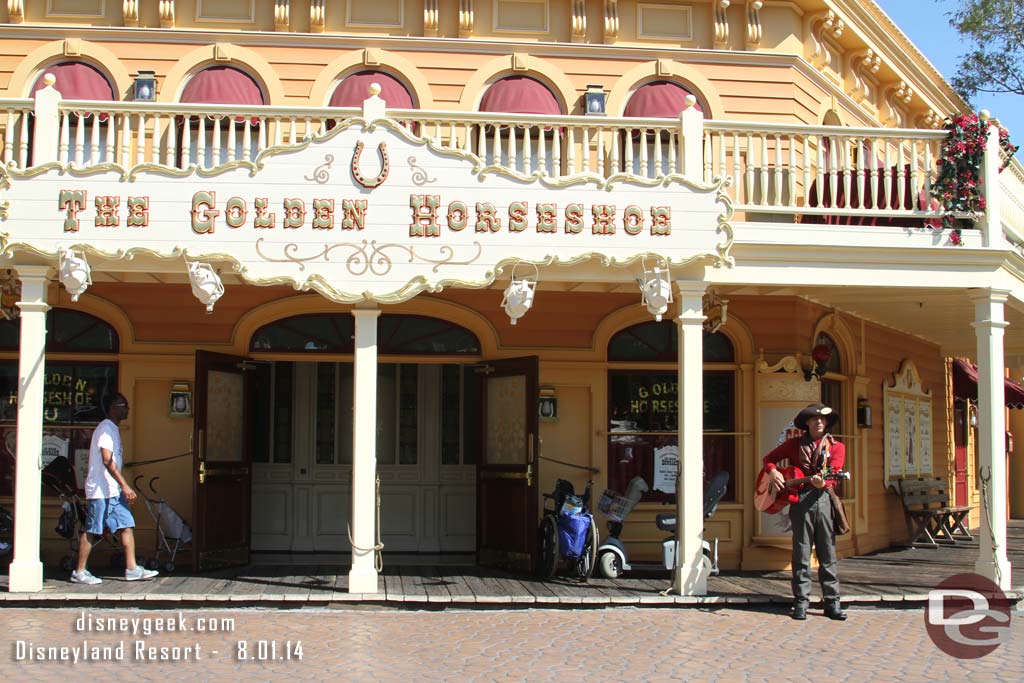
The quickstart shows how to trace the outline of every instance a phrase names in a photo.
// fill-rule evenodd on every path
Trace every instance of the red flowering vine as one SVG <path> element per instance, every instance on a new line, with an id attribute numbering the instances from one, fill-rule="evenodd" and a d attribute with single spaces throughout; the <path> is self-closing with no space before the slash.
<path id="1" fill-rule="evenodd" d="M 988 122 L 973 114 L 955 114 L 946 119 L 945 128 L 949 132 L 938 161 L 938 176 L 931 189 L 932 196 L 942 202 L 944 209 L 942 227 L 951 229 L 949 237 L 951 244 L 962 245 L 962 227 L 965 220 L 973 224 L 986 207 L 982 191 L 981 169 L 987 140 Z M 999 170 L 1003 170 L 1018 148 L 1010 143 L 1008 130 L 999 127 L 999 143 L 1006 157 Z"/>

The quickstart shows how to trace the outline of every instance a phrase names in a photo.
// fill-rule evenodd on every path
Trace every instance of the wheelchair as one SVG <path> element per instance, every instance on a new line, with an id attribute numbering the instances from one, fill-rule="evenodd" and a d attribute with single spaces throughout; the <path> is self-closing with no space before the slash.
<path id="1" fill-rule="evenodd" d="M 539 524 L 538 533 L 537 573 L 544 579 L 551 579 L 566 565 L 581 582 L 589 581 L 597 561 L 597 551 L 600 544 L 597 524 L 589 510 L 593 481 L 588 481 L 583 496 L 576 496 L 573 485 L 570 481 L 558 479 L 552 493 L 544 493 L 544 514 Z"/>

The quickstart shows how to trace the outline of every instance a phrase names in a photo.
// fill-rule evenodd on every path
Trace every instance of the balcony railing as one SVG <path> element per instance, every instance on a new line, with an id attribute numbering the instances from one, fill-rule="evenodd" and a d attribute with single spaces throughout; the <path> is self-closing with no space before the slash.
<path id="1" fill-rule="evenodd" d="M 585 174 L 602 178 L 626 174 L 655 179 L 677 173 L 698 182 L 725 176 L 738 220 L 903 225 L 937 225 L 943 208 L 929 195 L 946 131 L 839 127 L 704 120 L 692 109 L 675 119 L 652 119 L 406 110 L 388 110 L 388 116 L 414 134 L 430 139 L 438 146 L 475 155 L 484 163 L 521 173 L 561 177 Z M 207 169 L 240 160 L 252 160 L 267 147 L 298 144 L 363 113 L 360 109 L 234 106 L 61 100 L 57 92 L 47 87 L 32 99 L 0 100 L 0 124 L 3 143 L 0 161 L 10 168 L 22 168 L 54 160 L 78 168 L 107 163 L 128 167 L 143 164 L 182 169 L 194 166 Z M 995 190 L 1005 197 L 996 213 L 1012 241 L 1024 244 L 1024 167 L 1014 161 L 1000 177 Z M 36 118 L 49 121 L 50 132 L 43 131 Z"/>

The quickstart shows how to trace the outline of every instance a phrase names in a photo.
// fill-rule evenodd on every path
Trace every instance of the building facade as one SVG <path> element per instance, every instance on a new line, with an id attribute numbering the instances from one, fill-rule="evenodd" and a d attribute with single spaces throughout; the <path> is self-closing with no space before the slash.
<path id="1" fill-rule="evenodd" d="M 896 482 L 907 476 L 941 476 L 983 531 L 978 570 L 1009 586 L 1004 520 L 1024 481 L 1006 461 L 1005 367 L 1021 368 L 1023 171 L 1015 160 L 1002 171 L 997 127 L 986 137 L 984 211 L 961 231 L 942 226 L 943 207 L 930 197 L 946 138 L 944 116 L 968 107 L 874 3 L 837 0 L 651 2 L 519 0 L 338 0 L 188 0 L 161 2 L 8 2 L 0 70 L 4 285 L 4 462 L 0 498 L 15 508 L 17 532 L 11 590 L 39 590 L 44 564 L 59 561 L 64 541 L 49 533 L 61 502 L 39 479 L 39 465 L 64 457 L 80 473 L 101 396 L 119 389 L 133 404 L 124 431 L 129 471 L 192 520 L 195 568 L 248 562 L 254 554 L 352 553 L 352 591 L 376 591 L 376 553 L 471 553 L 480 563 L 530 568 L 542 498 L 558 478 L 620 491 L 641 475 L 651 488 L 622 533 L 634 557 L 654 559 L 662 550 L 653 515 L 679 493 L 682 593 L 702 593 L 700 536 L 716 537 L 725 569 L 780 568 L 789 562 L 787 531 L 752 505 L 760 457 L 790 432 L 798 408 L 819 399 L 837 408 L 851 476 L 842 491 L 854 528 L 838 542 L 844 556 L 884 548 L 907 538 Z M 731 483 L 717 514 L 705 524 L 700 510 L 704 483 L 724 469 Z M 954 394 L 953 357 L 977 362 L 974 403 Z M 140 547 L 151 545 L 153 525 L 141 520 Z"/>

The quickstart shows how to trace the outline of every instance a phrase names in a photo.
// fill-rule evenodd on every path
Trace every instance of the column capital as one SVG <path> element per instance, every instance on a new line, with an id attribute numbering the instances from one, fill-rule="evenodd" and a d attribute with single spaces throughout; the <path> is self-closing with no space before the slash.
<path id="1" fill-rule="evenodd" d="M 972 288 L 968 290 L 968 295 L 971 301 L 978 303 L 990 302 L 993 303 L 1004 303 L 1008 300 L 1010 292 L 1008 290 L 992 288 Z"/>
<path id="2" fill-rule="evenodd" d="M 696 296 L 703 297 L 711 283 L 705 281 L 685 280 L 675 280 L 676 289 L 682 297 L 691 296 Z"/>
<path id="3" fill-rule="evenodd" d="M 376 308 L 372 309 L 356 308 L 351 311 L 352 316 L 356 318 L 378 318 L 381 314 L 381 310 Z"/>
<path id="4" fill-rule="evenodd" d="M 34 280 L 49 280 L 54 270 L 52 266 L 48 265 L 40 265 L 16 264 L 9 267 L 18 274 L 18 278 L 23 281 L 31 279 Z"/>

